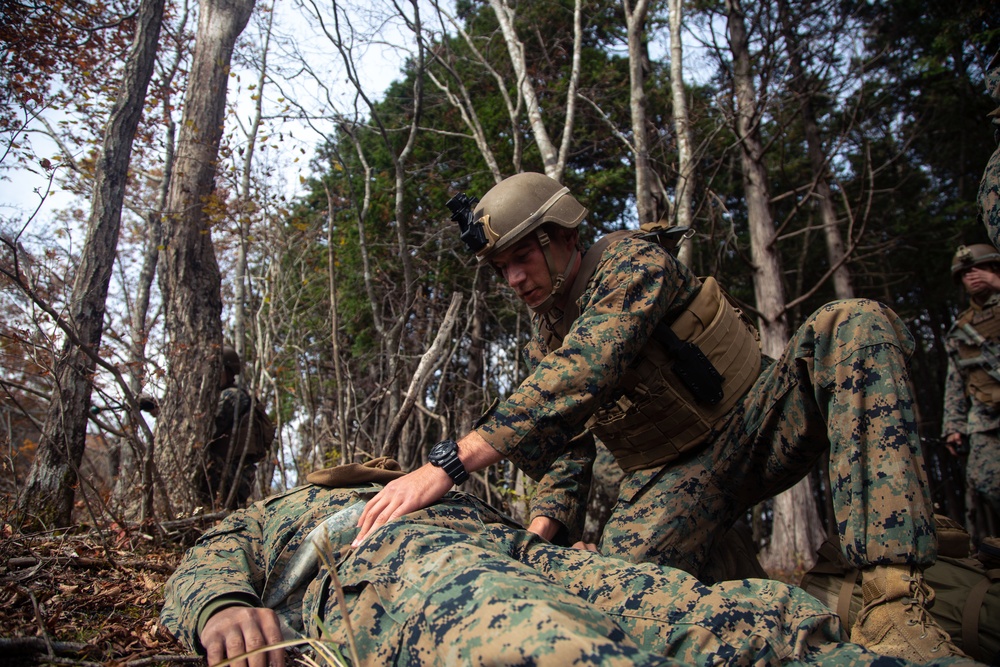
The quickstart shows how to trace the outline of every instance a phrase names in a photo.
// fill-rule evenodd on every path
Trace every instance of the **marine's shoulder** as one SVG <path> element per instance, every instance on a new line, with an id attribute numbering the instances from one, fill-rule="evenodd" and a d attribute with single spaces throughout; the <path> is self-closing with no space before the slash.
<path id="1" fill-rule="evenodd" d="M 640 238 L 636 231 L 628 230 L 610 234 L 597 242 L 594 247 L 601 250 L 599 259 L 596 266 L 596 272 L 626 265 L 633 267 L 638 264 L 650 264 L 664 267 L 670 260 L 671 255 L 667 250 L 658 244 Z"/>
<path id="2" fill-rule="evenodd" d="M 237 386 L 230 386 L 220 390 L 220 400 L 233 400 L 245 398 L 249 398 L 249 393 L 243 389 Z"/>

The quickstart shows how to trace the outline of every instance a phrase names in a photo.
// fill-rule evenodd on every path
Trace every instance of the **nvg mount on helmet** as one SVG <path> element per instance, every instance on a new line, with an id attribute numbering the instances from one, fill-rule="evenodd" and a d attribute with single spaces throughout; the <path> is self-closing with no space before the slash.
<path id="1" fill-rule="evenodd" d="M 481 220 L 474 219 L 474 208 L 479 202 L 478 198 L 468 196 L 464 193 L 459 193 L 449 200 L 446 205 L 452 212 L 451 219 L 460 225 L 460 238 L 466 244 L 470 251 L 476 254 L 490 243 Z"/>

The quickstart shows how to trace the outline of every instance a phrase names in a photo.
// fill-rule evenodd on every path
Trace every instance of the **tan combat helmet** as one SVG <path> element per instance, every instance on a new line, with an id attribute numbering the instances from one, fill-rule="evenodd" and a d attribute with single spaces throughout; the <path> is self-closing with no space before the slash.
<path id="1" fill-rule="evenodd" d="M 962 272 L 975 266 L 994 263 L 1000 264 L 1000 253 L 990 244 L 974 244 L 967 246 L 963 245 L 958 248 L 952 261 L 951 272 L 956 283 L 960 282 Z"/>
<path id="2" fill-rule="evenodd" d="M 452 212 L 452 219 L 460 224 L 462 239 L 481 263 L 487 262 L 499 252 L 511 246 L 533 232 L 538 236 L 552 280 L 553 291 L 545 301 L 533 309 L 540 314 L 550 309 L 556 298 L 568 289 L 567 278 L 576 261 L 575 253 L 564 268 L 554 266 L 549 247 L 550 239 L 541 227 L 549 222 L 565 228 L 576 228 L 589 212 L 570 194 L 568 189 L 553 179 L 538 173 L 521 173 L 505 179 L 488 191 L 481 201 L 459 194 L 447 203 Z"/>

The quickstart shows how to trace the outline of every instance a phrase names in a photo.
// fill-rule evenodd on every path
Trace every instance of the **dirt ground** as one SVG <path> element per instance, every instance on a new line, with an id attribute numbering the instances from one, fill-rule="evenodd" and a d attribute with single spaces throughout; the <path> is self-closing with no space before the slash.
<path id="1" fill-rule="evenodd" d="M 196 656 L 191 655 L 158 624 L 163 585 L 181 557 L 181 547 L 157 547 L 146 536 L 105 530 L 66 535 L 42 534 L 29 536 L 16 534 L 9 525 L 0 524 L 0 665 L 113 665 L 120 667 L 205 664 Z"/>

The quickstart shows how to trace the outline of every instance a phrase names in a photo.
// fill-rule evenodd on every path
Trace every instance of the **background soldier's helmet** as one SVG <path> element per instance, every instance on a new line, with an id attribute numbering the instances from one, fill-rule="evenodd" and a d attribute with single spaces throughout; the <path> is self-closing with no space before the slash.
<path id="1" fill-rule="evenodd" d="M 239 356 L 235 349 L 229 346 L 224 346 L 223 351 L 223 365 L 224 369 L 230 372 L 234 376 L 241 374 L 241 361 Z"/>
<path id="2" fill-rule="evenodd" d="M 567 228 L 576 228 L 589 212 L 557 181 L 539 173 L 523 173 L 509 177 L 489 190 L 475 209 L 473 217 L 475 221 L 482 224 L 486 243 L 476 254 L 480 262 L 488 261 L 495 254 L 511 246 L 547 222 Z"/>
<path id="3" fill-rule="evenodd" d="M 1000 264 L 1000 254 L 992 245 L 986 244 L 975 244 L 967 246 L 963 245 L 958 248 L 952 262 L 951 271 L 953 278 L 956 282 L 960 282 L 960 274 L 964 271 L 975 266 L 987 264 Z"/>

